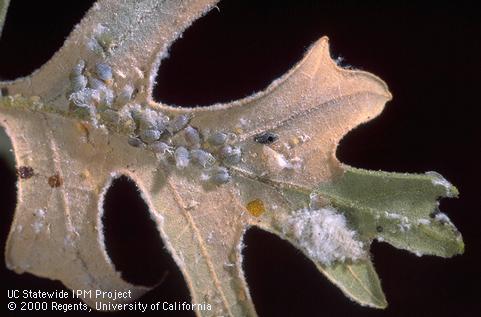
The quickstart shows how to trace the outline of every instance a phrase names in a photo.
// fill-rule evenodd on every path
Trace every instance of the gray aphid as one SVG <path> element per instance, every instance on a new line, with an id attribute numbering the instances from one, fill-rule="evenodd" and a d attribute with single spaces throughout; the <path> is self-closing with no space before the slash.
<path id="1" fill-rule="evenodd" d="M 199 146 L 200 142 L 200 136 L 198 130 L 190 126 L 187 126 L 184 131 L 184 137 L 187 144 L 192 147 Z"/>
<path id="2" fill-rule="evenodd" d="M 140 105 L 138 104 L 131 104 L 133 105 L 129 105 L 129 108 L 132 119 L 138 124 L 142 115 L 142 110 Z"/>
<path id="3" fill-rule="evenodd" d="M 215 146 L 219 146 L 224 144 L 226 142 L 227 138 L 227 134 L 226 134 L 222 132 L 216 132 L 211 135 L 210 136 L 208 142 L 209 140 L 209 143 Z"/>
<path id="4" fill-rule="evenodd" d="M 95 78 L 91 77 L 88 81 L 88 85 L 92 90 L 97 91 L 97 92 L 99 96 L 99 103 L 110 107 L 113 103 L 114 95 L 113 91 L 109 88 L 101 81 Z"/>
<path id="5" fill-rule="evenodd" d="M 102 63 L 98 63 L 97 65 L 96 63 L 95 71 L 99 79 L 104 80 L 102 81 L 107 81 L 112 79 L 112 69 L 108 64 Z"/>
<path id="6" fill-rule="evenodd" d="M 71 77 L 71 90 L 72 92 L 76 92 L 80 91 L 85 88 L 86 88 L 88 82 L 86 77 L 80 74 L 81 75 L 76 75 Z"/>
<path id="7" fill-rule="evenodd" d="M 114 96 L 114 95 L 113 91 L 109 88 L 105 87 L 105 89 L 99 90 L 101 98 L 101 103 L 109 107 L 113 104 Z"/>
<path id="8" fill-rule="evenodd" d="M 161 114 L 160 113 L 155 122 L 155 126 L 157 130 L 161 131 L 161 133 L 164 133 L 167 129 L 168 124 L 169 122 L 169 118 Z"/>
<path id="9" fill-rule="evenodd" d="M 175 133 L 181 130 L 188 124 L 189 120 L 189 116 L 185 114 L 184 114 L 177 116 L 171 121 L 169 125 L 168 130 L 171 134 Z"/>
<path id="10" fill-rule="evenodd" d="M 93 38 L 87 42 L 87 44 L 88 48 L 93 52 L 98 55 L 100 55 L 104 53 L 104 49 L 103 48 L 100 44 L 97 39 Z"/>
<path id="11" fill-rule="evenodd" d="M 160 154 L 171 153 L 172 147 L 165 143 L 160 141 L 155 141 L 149 145 L 149 149 L 156 153 Z"/>
<path id="12" fill-rule="evenodd" d="M 85 68 L 85 61 L 83 60 L 79 60 L 79 61 L 74 67 L 71 74 L 73 78 L 74 77 L 77 76 L 82 75 L 83 72 Z"/>
<path id="13" fill-rule="evenodd" d="M 227 164 L 236 164 L 240 162 L 241 158 L 241 149 L 237 147 L 225 146 L 221 149 L 220 153 L 223 158 L 223 162 Z"/>
<path id="14" fill-rule="evenodd" d="M 194 161 L 202 167 L 205 168 L 213 166 L 216 160 L 212 154 L 203 150 L 199 149 L 193 149 L 195 150 L 191 150 L 191 156 L 193 161 Z"/>
<path id="15" fill-rule="evenodd" d="M 134 88 L 130 85 L 125 85 L 120 92 L 117 97 L 116 102 L 118 105 L 122 105 L 128 103 L 131 99 L 133 94 Z"/>
<path id="16" fill-rule="evenodd" d="M 94 33 L 95 38 L 98 42 L 98 43 L 101 47 L 103 52 L 108 53 L 112 45 L 113 39 L 113 37 L 112 33 L 108 27 L 104 26 L 105 25 L 98 24 L 94 30 L 95 34 Z"/>
<path id="17" fill-rule="evenodd" d="M 236 164 L 240 162 L 242 154 L 240 148 L 237 147 L 233 148 L 229 155 L 228 154 L 225 158 L 224 156 L 224 162 L 228 164 Z"/>
<path id="18" fill-rule="evenodd" d="M 151 143 L 158 140 L 160 138 L 161 134 L 161 132 L 157 130 L 153 129 L 147 129 L 145 130 L 141 130 L 140 133 L 140 137 L 143 141 L 147 143 Z"/>
<path id="19" fill-rule="evenodd" d="M 108 109 L 104 110 L 106 111 L 101 112 L 101 116 L 102 118 L 105 122 L 114 126 L 118 125 L 120 121 L 120 114 L 116 111 Z"/>
<path id="20" fill-rule="evenodd" d="M 163 133 L 167 124 L 167 120 L 162 114 L 150 109 L 144 109 L 146 110 L 140 112 L 137 117 L 140 129 L 143 130 L 151 129 L 160 131 L 161 135 Z"/>
<path id="21" fill-rule="evenodd" d="M 189 152 L 186 148 L 181 146 L 182 147 L 178 147 L 175 151 L 174 154 L 176 165 L 176 166 L 178 169 L 182 169 L 188 166 L 190 161 Z"/>
<path id="22" fill-rule="evenodd" d="M 88 81 L 88 86 L 93 89 L 100 90 L 106 89 L 106 86 L 104 82 L 93 77 L 90 77 Z"/>
<path id="23" fill-rule="evenodd" d="M 69 95 L 69 100 L 73 105 L 78 106 L 83 106 L 83 107 L 92 105 L 92 104 L 98 100 L 99 96 L 98 97 L 98 92 L 89 88 L 85 88 L 78 92 L 73 93 Z"/>
<path id="24" fill-rule="evenodd" d="M 218 167 L 211 172 L 211 176 L 210 178 L 214 183 L 219 184 L 224 184 L 230 181 L 231 179 L 231 177 L 228 171 L 225 167 Z"/>
<path id="25" fill-rule="evenodd" d="M 133 136 L 129 136 L 128 140 L 128 144 L 134 147 L 140 147 L 144 144 L 143 143 L 139 138 Z"/>

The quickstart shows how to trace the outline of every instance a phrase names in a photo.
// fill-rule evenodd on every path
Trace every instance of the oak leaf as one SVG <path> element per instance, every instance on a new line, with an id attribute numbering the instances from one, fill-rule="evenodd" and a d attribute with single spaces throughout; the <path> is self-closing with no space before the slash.
<path id="1" fill-rule="evenodd" d="M 263 91 L 242 100 L 200 108 L 176 108 L 153 101 L 151 95 L 157 69 L 169 47 L 189 25 L 216 4 L 214 0 L 156 1 L 101 0 L 93 6 L 52 59 L 28 77 L 0 84 L 8 94 L 0 98 L 0 120 L 13 142 L 19 177 L 17 206 L 6 249 L 6 262 L 10 269 L 59 280 L 71 289 L 131 291 L 136 299 L 148 291 L 147 287 L 132 285 L 123 280 L 106 253 L 102 226 L 103 198 L 113 179 L 125 174 L 136 182 L 167 248 L 182 272 L 190 290 L 193 303 L 206 302 L 213 306 L 211 311 L 195 310 L 198 315 L 256 316 L 242 268 L 242 236 L 250 226 L 257 226 L 290 241 L 315 263 L 318 269 L 348 296 L 363 305 L 382 308 L 387 304 L 369 254 L 370 242 L 377 239 L 418 254 L 431 254 L 447 257 L 463 252 L 462 239 L 447 217 L 437 210 L 437 198 L 457 195 L 456 189 L 438 174 L 431 172 L 424 175 L 402 174 L 364 171 L 341 164 L 334 155 L 339 141 L 348 131 L 380 114 L 391 95 L 382 79 L 366 72 L 339 68 L 329 55 L 328 39 L 324 37 L 313 44 L 299 63 Z M 85 298 L 92 307 L 97 300 Z"/>

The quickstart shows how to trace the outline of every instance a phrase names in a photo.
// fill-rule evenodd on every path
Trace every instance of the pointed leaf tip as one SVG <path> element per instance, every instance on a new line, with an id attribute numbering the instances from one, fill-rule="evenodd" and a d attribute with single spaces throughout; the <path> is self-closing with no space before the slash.
<path id="1" fill-rule="evenodd" d="M 379 278 L 375 270 L 371 260 L 366 260 L 353 263 L 340 263 L 330 266 L 318 266 L 318 268 L 327 278 L 341 289 L 344 294 L 354 301 L 364 306 L 381 309 L 385 309 L 388 305 L 387 301 L 383 292 Z"/>
<path id="2" fill-rule="evenodd" d="M 425 174 L 412 174 L 392 173 L 368 171 L 345 166 L 345 173 L 339 180 L 331 184 L 321 186 L 318 193 L 325 196 L 340 210 L 344 212 L 352 225 L 366 241 L 370 242 L 374 239 L 387 242 L 398 248 L 407 250 L 418 255 L 428 254 L 444 257 L 450 257 L 463 252 L 463 243 L 461 235 L 447 216 L 438 209 L 439 204 L 437 200 L 441 197 L 455 197 L 458 193 L 456 188 L 440 175 L 434 172 L 429 172 Z"/>

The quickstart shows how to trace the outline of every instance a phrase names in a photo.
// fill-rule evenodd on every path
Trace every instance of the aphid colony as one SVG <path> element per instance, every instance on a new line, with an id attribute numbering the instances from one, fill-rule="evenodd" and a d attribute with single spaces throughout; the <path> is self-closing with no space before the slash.
<path id="1" fill-rule="evenodd" d="M 126 85 L 119 91 L 115 88 L 112 68 L 108 64 L 98 63 L 90 69 L 86 66 L 85 62 L 81 60 L 73 69 L 70 78 L 71 84 L 67 94 L 69 102 L 69 110 L 72 114 L 85 120 L 89 120 L 94 126 L 105 126 L 115 131 L 128 134 L 128 144 L 134 147 L 149 149 L 165 161 L 170 162 L 178 169 L 182 170 L 192 165 L 204 170 L 201 178 L 220 184 L 228 182 L 231 178 L 228 170 L 225 166 L 237 164 L 241 161 L 242 153 L 240 148 L 233 145 L 235 134 L 228 132 L 201 133 L 197 128 L 189 125 L 191 118 L 187 113 L 169 117 L 165 114 L 134 102 L 135 96 L 135 90 L 131 85 Z"/>

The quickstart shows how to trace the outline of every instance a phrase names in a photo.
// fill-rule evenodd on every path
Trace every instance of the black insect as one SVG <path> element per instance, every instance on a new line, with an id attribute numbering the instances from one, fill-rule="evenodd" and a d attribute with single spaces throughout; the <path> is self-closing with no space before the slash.
<path id="1" fill-rule="evenodd" d="M 377 226 L 376 229 L 377 232 L 379 233 L 383 232 L 383 227 L 381 226 Z"/>
<path id="2" fill-rule="evenodd" d="M 254 141 L 261 144 L 270 144 L 278 140 L 279 136 L 276 134 L 272 132 L 270 132 L 266 131 L 268 132 L 263 132 L 258 134 L 254 136 Z"/>

